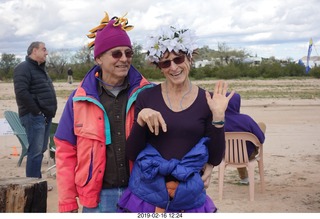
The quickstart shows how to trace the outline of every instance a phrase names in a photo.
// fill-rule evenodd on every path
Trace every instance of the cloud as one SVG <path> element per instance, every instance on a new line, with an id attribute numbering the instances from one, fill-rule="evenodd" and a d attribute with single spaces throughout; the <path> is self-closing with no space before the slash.
<path id="1" fill-rule="evenodd" d="M 76 50 L 90 42 L 86 35 L 89 30 L 99 24 L 104 15 L 104 11 L 108 12 L 110 16 L 121 16 L 126 13 L 130 24 L 136 26 L 133 30 L 128 32 L 133 42 L 143 45 L 147 34 L 163 25 L 179 25 L 194 29 L 199 37 L 200 46 L 206 45 L 216 50 L 218 42 L 223 42 L 232 48 L 244 49 L 254 54 L 265 57 L 274 56 L 280 58 L 286 58 L 290 57 L 297 59 L 306 56 L 309 39 L 313 37 L 315 45 L 320 44 L 320 34 L 318 28 L 320 2 L 316 0 L 286 0 L 282 1 L 274 0 L 239 0 L 219 1 L 211 0 L 203 1 L 179 0 L 160 0 L 156 1 L 144 0 L 129 1 L 85 0 L 1 0 L 0 5 L 0 18 L 1 22 L 0 35 L 0 53 L 13 53 L 19 56 L 25 56 L 28 45 L 33 41 L 38 40 L 45 42 L 49 50 L 64 49 Z"/>

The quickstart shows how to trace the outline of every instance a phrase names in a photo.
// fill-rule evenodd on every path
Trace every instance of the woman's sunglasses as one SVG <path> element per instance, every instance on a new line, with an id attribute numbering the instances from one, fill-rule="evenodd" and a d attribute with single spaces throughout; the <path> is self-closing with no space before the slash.
<path id="1" fill-rule="evenodd" d="M 169 60 L 158 62 L 158 66 L 161 68 L 169 68 L 171 65 L 172 60 L 174 63 L 178 65 L 179 64 L 183 63 L 185 60 L 185 55 L 180 56 L 176 57 L 171 60 Z"/>
<path id="2" fill-rule="evenodd" d="M 122 51 L 118 50 L 114 50 L 116 51 L 112 51 L 111 54 L 114 59 L 120 59 L 123 55 Z M 123 54 L 127 57 L 125 58 L 132 58 L 133 54 L 133 51 L 131 50 L 127 50 L 123 52 L 125 53 Z"/>

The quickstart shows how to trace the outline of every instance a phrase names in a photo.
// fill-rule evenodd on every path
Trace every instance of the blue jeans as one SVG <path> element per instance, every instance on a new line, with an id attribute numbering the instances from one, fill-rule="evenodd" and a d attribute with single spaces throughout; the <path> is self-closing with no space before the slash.
<path id="1" fill-rule="evenodd" d="M 103 189 L 100 194 L 100 200 L 99 205 L 95 208 L 88 208 L 83 206 L 83 213 L 116 213 L 117 211 L 117 204 L 122 194 L 126 188 L 114 188 L 110 189 Z"/>
<path id="2" fill-rule="evenodd" d="M 47 119 L 47 123 L 42 115 L 33 115 L 29 113 L 19 118 L 22 124 L 25 128 L 29 144 L 27 155 L 26 172 L 26 177 L 42 178 L 41 169 L 42 162 L 43 158 L 43 153 L 47 150 L 50 132 L 50 128 L 52 119 Z"/>

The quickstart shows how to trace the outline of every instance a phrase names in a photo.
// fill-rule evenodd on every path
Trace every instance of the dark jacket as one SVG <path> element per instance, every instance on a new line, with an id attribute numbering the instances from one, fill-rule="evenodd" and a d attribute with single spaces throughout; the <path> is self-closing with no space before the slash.
<path id="1" fill-rule="evenodd" d="M 20 117 L 26 114 L 31 113 L 35 115 L 41 112 L 47 117 L 51 118 L 55 116 L 57 108 L 57 103 L 56 94 L 51 79 L 47 73 L 45 69 L 45 63 L 39 64 L 35 61 L 30 58 L 27 55 L 25 61 L 16 66 L 14 70 L 14 87 L 18 109 L 19 115 Z"/>

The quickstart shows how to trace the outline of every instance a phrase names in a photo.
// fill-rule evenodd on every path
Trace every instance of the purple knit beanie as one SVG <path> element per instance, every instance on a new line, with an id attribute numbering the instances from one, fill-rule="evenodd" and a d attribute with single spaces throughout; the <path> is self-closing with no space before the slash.
<path id="1" fill-rule="evenodd" d="M 95 31 L 90 31 L 95 34 L 95 40 L 93 43 L 92 42 L 90 47 L 94 46 L 94 58 L 96 58 L 100 55 L 106 51 L 119 46 L 127 46 L 131 48 L 132 48 L 131 42 L 129 37 L 126 31 L 130 30 L 134 27 L 132 26 L 126 26 L 127 22 L 127 19 L 122 17 L 121 18 L 115 17 L 110 20 L 109 19 L 107 14 L 106 12 L 106 16 L 98 27 L 93 29 Z M 101 28 L 101 26 L 105 25 L 105 26 Z M 88 37 L 90 38 L 94 38 L 94 37 Z"/>

